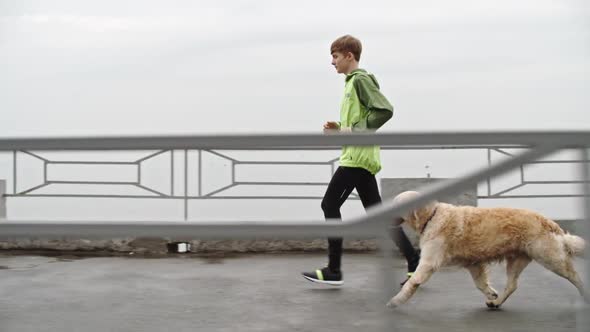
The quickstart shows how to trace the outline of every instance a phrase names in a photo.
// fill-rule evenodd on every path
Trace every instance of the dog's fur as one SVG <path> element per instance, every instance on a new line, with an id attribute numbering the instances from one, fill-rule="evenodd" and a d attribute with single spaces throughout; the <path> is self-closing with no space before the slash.
<path id="1" fill-rule="evenodd" d="M 518 276 L 533 259 L 549 270 L 570 281 L 586 299 L 581 280 L 573 265 L 573 256 L 581 255 L 585 247 L 585 241 L 580 237 L 569 234 L 560 228 L 558 224 L 532 211 L 508 208 L 480 208 L 468 206 L 459 206 L 433 201 L 413 211 L 402 217 L 403 221 L 419 233 L 424 230 L 420 236 L 421 258 L 416 271 L 396 296 L 387 303 L 388 307 L 396 307 L 406 302 L 416 291 L 419 286 L 425 283 L 436 270 L 443 266 L 458 265 L 468 269 L 477 288 L 485 294 L 487 307 L 498 309 L 516 289 Z M 500 296 L 488 283 L 488 264 L 505 260 L 508 280 L 504 291 Z M 419 193 L 410 191 L 399 194 L 394 200 L 398 202 L 416 197 Z"/>

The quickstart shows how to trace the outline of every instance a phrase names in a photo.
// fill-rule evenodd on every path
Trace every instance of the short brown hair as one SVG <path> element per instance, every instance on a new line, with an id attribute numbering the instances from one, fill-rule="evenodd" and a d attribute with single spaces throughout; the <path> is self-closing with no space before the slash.
<path id="1" fill-rule="evenodd" d="M 345 35 L 338 38 L 332 43 L 331 48 L 331 53 L 338 52 L 343 53 L 350 52 L 353 54 L 356 61 L 360 61 L 360 58 L 362 50 L 362 45 L 360 41 L 356 38 L 350 35 Z"/>

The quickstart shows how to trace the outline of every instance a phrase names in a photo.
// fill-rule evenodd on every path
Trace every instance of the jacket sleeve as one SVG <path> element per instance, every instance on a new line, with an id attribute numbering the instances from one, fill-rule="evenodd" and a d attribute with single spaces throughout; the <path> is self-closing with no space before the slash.
<path id="1" fill-rule="evenodd" d="M 368 76 L 364 75 L 360 75 L 355 78 L 354 85 L 358 97 L 360 102 L 368 110 L 368 115 L 366 119 L 363 119 L 353 126 L 354 131 L 371 130 L 377 130 L 393 116 L 393 107 L 386 98 L 380 91 L 378 85 Z"/>

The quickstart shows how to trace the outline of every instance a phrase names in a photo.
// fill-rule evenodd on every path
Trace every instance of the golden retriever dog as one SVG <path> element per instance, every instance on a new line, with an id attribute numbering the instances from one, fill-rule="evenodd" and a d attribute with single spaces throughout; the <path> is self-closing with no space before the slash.
<path id="1" fill-rule="evenodd" d="M 537 213 L 528 210 L 508 208 L 481 208 L 469 206 L 457 206 L 433 201 L 403 216 L 399 222 L 405 222 L 420 235 L 421 259 L 415 273 L 404 285 L 398 294 L 387 303 L 387 307 L 396 307 L 408 301 L 420 285 L 425 283 L 435 271 L 444 266 L 456 265 L 464 267 L 470 272 L 476 287 L 486 296 L 486 305 L 490 308 L 499 308 L 516 289 L 518 276 L 533 259 L 549 270 L 570 281 L 587 301 L 582 282 L 573 265 L 573 256 L 581 255 L 585 247 L 585 242 L 582 238 L 567 233 L 555 222 Z M 490 285 L 488 279 L 488 264 L 506 260 L 507 283 L 503 293 L 499 295 Z M 417 197 L 417 192 L 408 191 L 395 196 L 394 203 Z"/>

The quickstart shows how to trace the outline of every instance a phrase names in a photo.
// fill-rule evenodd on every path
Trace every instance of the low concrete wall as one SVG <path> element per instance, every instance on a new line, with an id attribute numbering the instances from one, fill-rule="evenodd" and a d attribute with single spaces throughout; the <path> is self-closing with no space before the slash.
<path id="1" fill-rule="evenodd" d="M 156 238 L 129 238 L 125 239 L 93 240 L 80 239 L 71 240 L 51 240 L 33 239 L 4 241 L 0 241 L 0 250 L 12 250 L 59 251 L 92 251 L 116 254 L 121 253 L 126 253 L 150 255 L 160 255 L 167 254 L 167 243 L 178 241 L 178 239 Z M 328 248 L 326 239 L 306 240 L 262 239 L 251 240 L 182 240 L 191 244 L 191 253 L 213 253 L 217 252 L 240 253 L 275 252 L 301 252 L 324 251 Z M 377 249 L 376 240 L 344 240 L 344 249 L 348 251 L 372 251 Z"/>

